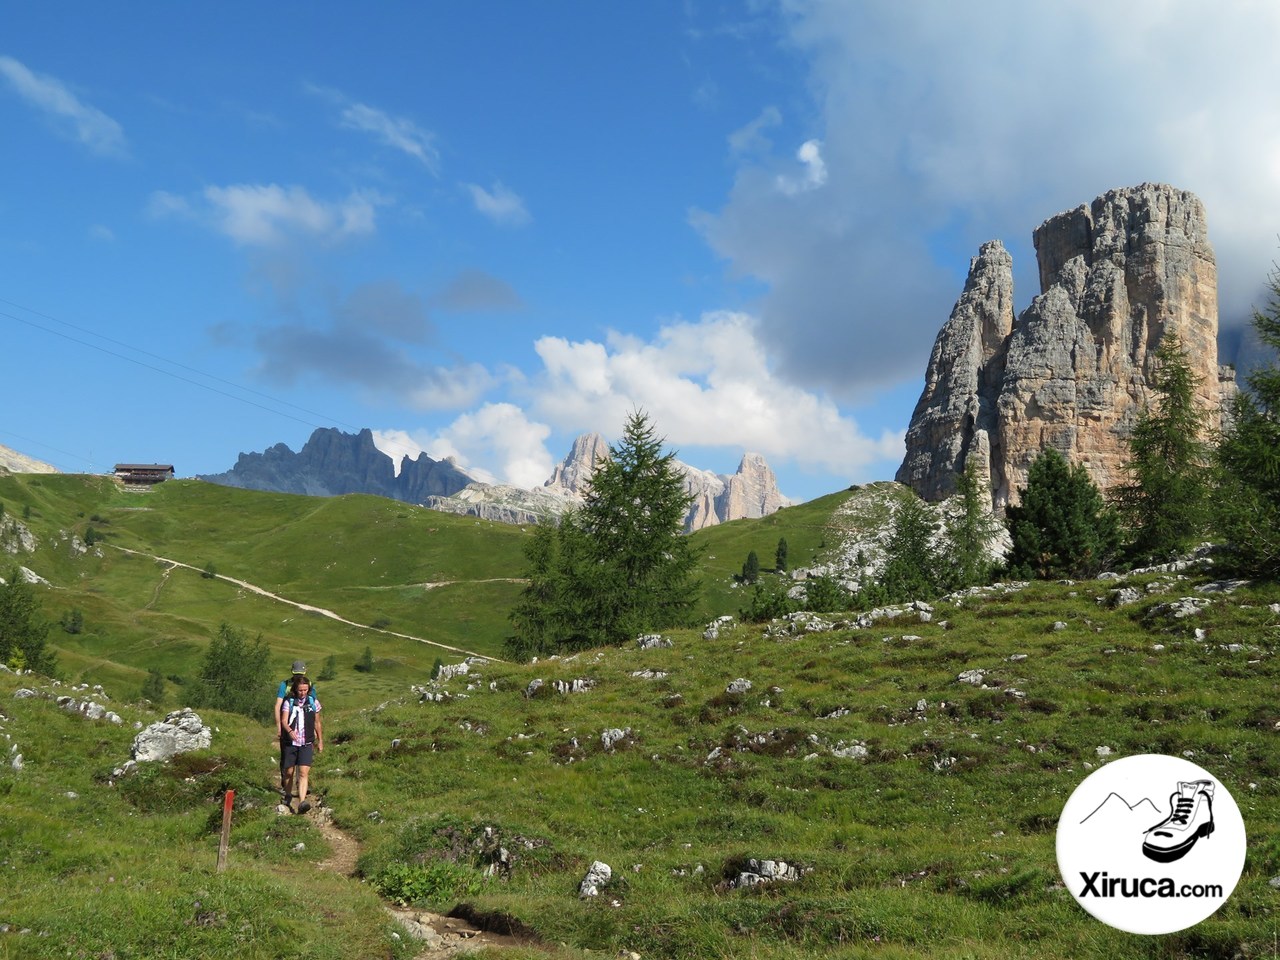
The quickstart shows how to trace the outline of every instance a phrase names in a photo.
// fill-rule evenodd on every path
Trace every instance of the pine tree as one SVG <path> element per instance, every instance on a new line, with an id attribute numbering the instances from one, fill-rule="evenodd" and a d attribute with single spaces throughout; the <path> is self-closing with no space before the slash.
<path id="1" fill-rule="evenodd" d="M 373 672 L 374 668 L 374 659 L 371 647 L 366 646 L 362 655 L 355 665 L 355 669 L 360 672 L 367 673 Z"/>
<path id="2" fill-rule="evenodd" d="M 1240 394 L 1233 408 L 1233 427 L 1224 437 L 1218 452 L 1223 490 L 1217 499 L 1219 523 L 1228 540 L 1231 561 L 1239 573 L 1246 575 L 1280 578 L 1280 367 L 1273 363 L 1248 375 L 1249 392 Z M 1268 303 L 1263 310 L 1254 310 L 1253 325 L 1261 341 L 1273 351 L 1280 351 L 1280 266 L 1270 274 Z"/>
<path id="3" fill-rule="evenodd" d="M 699 587 L 693 575 L 698 556 L 681 530 L 692 498 L 684 492 L 683 476 L 675 465 L 674 453 L 661 454 L 662 443 L 643 412 L 630 415 L 620 444 L 610 448 L 610 458 L 598 465 L 581 509 L 563 518 L 553 534 L 537 533 L 525 553 L 530 563 L 529 583 L 511 614 L 514 635 L 507 642 L 507 652 L 518 659 L 545 653 L 623 642 L 645 631 L 687 622 Z"/>
<path id="4" fill-rule="evenodd" d="M 1120 538 L 1115 513 L 1108 507 L 1083 466 L 1071 466 L 1056 449 L 1048 448 L 1031 464 L 1026 488 L 1022 492 L 1020 505 L 1007 508 L 1006 521 L 1012 540 L 1012 547 L 1007 563 L 1013 576 L 1042 579 L 1090 577 L 1101 571 L 1117 552 Z"/>
<path id="5" fill-rule="evenodd" d="M 18 567 L 13 567 L 4 582 L 0 584 L 0 662 L 16 669 L 28 669 L 52 677 L 56 668 L 56 655 L 46 649 L 46 640 L 50 625 L 41 618 L 38 604 L 33 585 L 27 582 Z"/>
<path id="6" fill-rule="evenodd" d="M 785 538 L 780 538 L 775 553 L 775 571 L 779 573 L 785 573 L 788 568 L 788 546 Z"/>
<path id="7" fill-rule="evenodd" d="M 1206 431 L 1205 415 L 1195 398 L 1200 378 L 1196 376 L 1176 334 L 1169 332 L 1161 339 L 1150 384 L 1157 396 L 1153 407 L 1143 410 L 1128 442 L 1130 459 L 1127 467 L 1131 480 L 1116 491 L 1115 499 L 1130 540 L 1128 551 L 1134 560 L 1167 560 L 1191 547 L 1205 531 L 1209 519 L 1211 482 L 1210 467 L 1211 451 L 1204 439 Z"/>
<path id="8" fill-rule="evenodd" d="M 749 584 L 754 584 L 758 580 L 760 569 L 759 559 L 756 551 L 751 550 L 748 554 L 747 558 L 743 565 L 741 577 L 742 582 Z"/>

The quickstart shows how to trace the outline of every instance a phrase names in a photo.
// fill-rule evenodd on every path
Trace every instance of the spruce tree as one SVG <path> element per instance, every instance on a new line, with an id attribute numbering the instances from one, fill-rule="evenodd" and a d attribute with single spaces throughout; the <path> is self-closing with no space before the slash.
<path id="1" fill-rule="evenodd" d="M 970 461 L 957 477 L 958 511 L 948 517 L 946 525 L 948 562 L 950 568 L 948 588 L 956 589 L 988 583 L 994 567 L 988 545 L 999 531 L 999 524 L 991 512 L 989 499 L 980 482 L 974 464 Z"/>
<path id="2" fill-rule="evenodd" d="M 507 642 L 507 653 L 522 659 L 536 654 L 623 642 L 647 630 L 686 623 L 700 587 L 693 575 L 698 556 L 682 533 L 686 514 L 691 501 L 672 453 L 662 454 L 662 444 L 645 414 L 636 411 L 628 418 L 621 441 L 610 449 L 610 458 L 598 464 L 581 509 L 563 518 L 553 534 L 536 534 L 526 553 L 531 565 L 528 584 L 511 615 L 514 634 Z"/>
<path id="3" fill-rule="evenodd" d="M 758 580 L 760 568 L 757 552 L 751 549 L 743 566 L 741 577 L 742 581 L 747 584 L 754 584 Z"/>
<path id="4" fill-rule="evenodd" d="M 1228 540 L 1229 560 L 1240 574 L 1280 579 L 1280 367 L 1274 362 L 1248 375 L 1249 392 L 1239 395 L 1233 409 L 1233 426 L 1223 438 L 1218 454 L 1223 490 L 1217 498 L 1219 523 Z M 1274 352 L 1280 351 L 1280 266 L 1269 275 L 1269 294 L 1266 308 L 1254 311 L 1253 326 L 1260 340 Z"/>
<path id="5" fill-rule="evenodd" d="M 1115 513 L 1107 505 L 1083 466 L 1072 466 L 1054 448 L 1046 448 L 1031 465 L 1026 488 L 1022 492 L 1020 505 L 1007 508 L 1006 521 L 1012 540 L 1012 548 L 1007 561 L 1011 573 L 1017 577 L 1046 579 L 1091 577 L 1101 571 L 1116 555 L 1120 538 Z"/>
<path id="6" fill-rule="evenodd" d="M 1156 354 L 1156 366 L 1149 383 L 1156 394 L 1155 404 L 1141 413 L 1129 441 L 1129 482 L 1115 491 L 1115 499 L 1129 539 L 1128 551 L 1132 559 L 1165 561 L 1190 548 L 1206 530 L 1209 516 L 1211 481 L 1210 468 L 1211 450 L 1205 441 L 1206 417 L 1195 396 L 1199 382 L 1176 334 L 1169 332 L 1162 339 Z"/>
<path id="7" fill-rule="evenodd" d="M 778 542 L 775 554 L 775 571 L 779 573 L 785 573 L 788 568 L 788 546 L 785 538 L 780 538 Z"/>

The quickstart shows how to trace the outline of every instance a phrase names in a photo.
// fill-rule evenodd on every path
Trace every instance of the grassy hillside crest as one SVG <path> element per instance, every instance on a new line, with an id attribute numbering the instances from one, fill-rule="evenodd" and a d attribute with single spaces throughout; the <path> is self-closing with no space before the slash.
<path id="1" fill-rule="evenodd" d="M 491 662 L 438 684 L 429 681 L 435 648 L 300 611 L 196 572 L 211 563 L 217 572 L 384 629 L 496 655 L 521 568 L 522 530 L 424 511 L 369 496 L 316 500 L 177 481 L 140 496 L 99 477 L 0 477 L 5 524 L 20 520 L 40 544 L 11 558 L 51 581 L 40 593 L 47 617 L 82 608 L 84 633 L 50 632 L 67 678 L 102 684 L 122 722 L 93 721 L 57 708 L 68 687 L 0 671 L 0 804 L 0 957 L 410 957 L 418 949 L 382 913 L 378 892 L 445 911 L 461 902 L 532 930 L 561 957 L 635 950 L 643 957 L 1265 957 L 1274 943 L 1280 862 L 1280 708 L 1276 702 L 1280 588 L 1268 584 L 1198 593 L 1212 573 L 1153 573 L 1115 581 L 1043 583 L 958 597 L 861 626 L 841 614 L 664 632 L 670 647 L 606 649 L 527 665 Z M 1180 934 L 1143 938 L 1106 928 L 1077 907 L 1057 875 L 1053 836 L 1063 803 L 1091 768 L 1139 752 L 1186 755 L 1218 777 L 1238 802 L 1250 837 L 1245 872 L 1234 894 L 1214 917 Z M 214 747 L 119 778 L 135 729 L 181 704 L 180 686 L 163 707 L 132 703 L 148 669 L 193 677 L 204 645 L 222 620 L 267 639 L 277 662 L 339 655 L 339 678 L 322 686 L 328 743 L 312 778 L 336 824 L 361 842 L 361 883 L 314 869 L 329 852 L 310 819 L 275 814 L 273 738 L 265 724 L 206 710 Z M 779 536 L 788 539 L 792 567 L 819 560 L 838 538 L 848 491 L 756 521 L 737 521 L 702 533 L 705 618 L 733 613 L 744 599 L 732 578 L 751 549 L 769 570 Z M 734 890 L 731 883 L 753 857 L 796 865 L 799 879 Z M 229 871 L 213 874 L 222 792 L 238 791 Z M 580 900 L 577 886 L 597 859 L 613 869 L 599 896 Z M 1179 620 L 1160 606 L 1185 595 L 1208 601 L 1202 613 Z M 358 674 L 348 665 L 372 645 L 378 669 Z M 176 559 L 197 569 L 173 568 L 114 548 Z M 1113 607 L 1112 590 L 1132 586 L 1138 601 Z M 80 551 L 90 526 L 104 538 Z M 14 698 L 23 686 L 49 695 Z M 958 678 L 983 670 L 979 685 Z"/>

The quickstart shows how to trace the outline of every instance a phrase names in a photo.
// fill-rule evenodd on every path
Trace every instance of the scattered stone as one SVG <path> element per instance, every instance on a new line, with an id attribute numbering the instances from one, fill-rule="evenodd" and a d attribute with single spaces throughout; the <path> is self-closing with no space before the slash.
<path id="1" fill-rule="evenodd" d="M 1213 603 L 1210 599 L 1202 597 L 1184 597 L 1174 601 L 1157 605 L 1150 610 L 1150 616 L 1169 616 L 1175 619 L 1183 619 L 1190 616 L 1197 615 Z"/>
<path id="2" fill-rule="evenodd" d="M 721 632 L 733 625 L 735 618 L 727 615 L 716 618 L 705 629 L 703 635 L 703 639 L 708 640 L 715 640 L 719 638 Z"/>
<path id="3" fill-rule="evenodd" d="M 1199 585 L 1194 588 L 1198 593 L 1215 593 L 1230 594 L 1243 587 L 1249 585 L 1251 581 L 1244 579 L 1225 579 Z"/>
<path id="4" fill-rule="evenodd" d="M 1136 588 L 1131 586 L 1127 586 L 1116 590 L 1111 591 L 1107 599 L 1108 606 L 1112 608 L 1118 608 L 1136 603 L 1142 598 L 1142 593 Z"/>
<path id="5" fill-rule="evenodd" d="M 26 699 L 41 696 L 37 691 L 27 688 L 19 688 L 13 695 L 14 699 Z"/>
<path id="6" fill-rule="evenodd" d="M 648 650 L 653 649 L 670 648 L 674 645 L 670 639 L 657 634 L 648 634 L 637 637 L 637 642 L 640 649 Z M 727 619 L 731 621 L 732 617 L 720 619 Z"/>
<path id="7" fill-rule="evenodd" d="M 796 882 L 804 875 L 812 872 L 812 867 L 802 867 L 779 860 L 750 858 L 735 878 L 729 881 L 729 889 L 740 889 L 772 882 Z"/>
<path id="8" fill-rule="evenodd" d="M 1055 621 L 1053 624 L 1051 629 L 1055 632 L 1061 631 L 1067 629 L 1067 624 L 1062 621 Z"/>
<path id="9" fill-rule="evenodd" d="M 578 895 L 580 899 L 598 896 L 601 887 L 605 886 L 611 879 L 612 871 L 609 865 L 601 861 L 594 861 L 580 884 Z"/>
<path id="10" fill-rule="evenodd" d="M 168 760 L 176 754 L 210 748 L 213 733 L 189 707 L 181 710 L 169 713 L 163 721 L 151 724 L 135 737 L 132 746 L 132 757 L 139 762 L 147 762 Z"/>
<path id="11" fill-rule="evenodd" d="M 728 684 L 726 688 L 726 693 L 731 694 L 744 694 L 752 689 L 752 682 L 744 678 L 738 678 Z"/>
<path id="12" fill-rule="evenodd" d="M 1099 758 L 1104 758 L 1112 755 L 1113 751 L 1111 747 L 1104 745 L 1096 747 L 1095 752 Z"/>
<path id="13" fill-rule="evenodd" d="M 524 693 L 525 699 L 533 699 L 540 691 L 544 685 L 544 680 L 540 678 L 534 678 L 528 685 Z"/>
<path id="14" fill-rule="evenodd" d="M 847 745 L 841 740 L 836 746 L 831 749 L 831 754 L 837 757 L 851 759 L 865 759 L 868 755 L 869 751 L 864 743 L 855 743 Z"/>
<path id="15" fill-rule="evenodd" d="M 595 681 L 590 679 L 582 678 L 569 681 L 557 680 L 551 684 L 552 688 L 562 695 L 566 695 L 570 693 L 584 692 L 595 686 Z"/>
<path id="16" fill-rule="evenodd" d="M 603 731 L 601 735 L 601 743 L 606 751 L 612 751 L 617 744 L 625 742 L 631 735 L 632 731 L 629 727 L 625 729 L 613 728 Z"/>
<path id="17" fill-rule="evenodd" d="M 654 680 L 659 680 L 665 678 L 669 674 L 665 671 L 663 671 L 646 668 L 646 669 L 634 671 L 631 674 L 632 677 Z"/>
<path id="18" fill-rule="evenodd" d="M 1028 659 L 1028 655 L 1024 654 L 1014 654 L 1007 658 L 1008 662 L 1020 662 L 1024 661 Z"/>
<path id="19" fill-rule="evenodd" d="M 980 669 L 970 669 L 958 674 L 957 681 L 977 686 L 982 686 L 987 671 Z"/>

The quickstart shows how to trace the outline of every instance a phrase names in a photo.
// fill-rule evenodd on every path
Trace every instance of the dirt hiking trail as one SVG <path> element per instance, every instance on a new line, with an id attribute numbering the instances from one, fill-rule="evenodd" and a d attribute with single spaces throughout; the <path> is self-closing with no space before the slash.
<path id="1" fill-rule="evenodd" d="M 541 945 L 526 937 L 521 937 L 478 926 L 462 916 L 447 916 L 421 909 L 384 904 L 384 909 L 396 920 L 403 931 L 421 946 L 414 960 L 445 960 L 481 950 L 499 951 L 512 948 L 543 949 Z M 330 809 L 319 801 L 305 815 L 331 846 L 330 856 L 318 864 L 318 868 L 354 878 L 360 850 L 358 841 L 334 824 Z"/>

